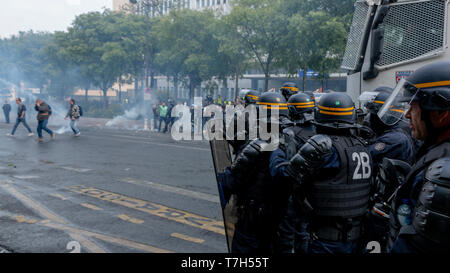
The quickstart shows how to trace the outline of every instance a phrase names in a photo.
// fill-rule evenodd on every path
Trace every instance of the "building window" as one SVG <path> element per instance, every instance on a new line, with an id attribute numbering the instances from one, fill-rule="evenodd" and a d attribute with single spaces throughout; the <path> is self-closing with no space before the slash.
<path id="1" fill-rule="evenodd" d="M 195 1 L 197 2 L 197 6 L 196 6 L 198 10 L 200 7 L 200 0 Z"/>

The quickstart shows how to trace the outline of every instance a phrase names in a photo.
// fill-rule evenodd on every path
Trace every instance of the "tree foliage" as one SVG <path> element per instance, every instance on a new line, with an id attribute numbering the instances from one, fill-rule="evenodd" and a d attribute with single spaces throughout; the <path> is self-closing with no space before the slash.
<path id="1" fill-rule="evenodd" d="M 140 14 L 114 12 L 107 10 L 79 15 L 66 31 L 53 33 L 23 32 L 9 38 L 0 40 L 0 78 L 3 84 L 8 81 L 19 87 L 21 83 L 46 90 L 53 95 L 62 97 L 70 95 L 76 87 L 86 90 L 92 87 L 101 89 L 107 103 L 106 93 L 116 82 L 135 81 L 136 92 L 152 85 L 150 79 L 157 75 L 166 75 L 177 84 L 182 83 L 188 86 L 192 97 L 195 89 L 203 83 L 226 79 L 232 77 L 236 79 L 236 92 L 239 85 L 238 79 L 249 69 L 261 71 L 266 77 L 264 89 L 269 90 L 268 83 L 271 73 L 280 69 L 295 75 L 299 69 L 317 71 L 323 77 L 328 73 L 338 70 L 344 50 L 347 33 L 352 16 L 354 0 L 234 0 L 232 12 L 227 15 L 215 15 L 211 10 L 197 11 L 182 8 L 183 1 L 173 1 L 169 15 L 161 15 L 161 0 L 143 0 Z"/>

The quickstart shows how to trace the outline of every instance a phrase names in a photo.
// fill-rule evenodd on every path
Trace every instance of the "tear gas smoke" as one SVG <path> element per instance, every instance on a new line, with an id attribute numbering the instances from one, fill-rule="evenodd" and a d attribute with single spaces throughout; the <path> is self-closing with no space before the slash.
<path id="1" fill-rule="evenodd" d="M 52 110 L 52 115 L 49 121 L 49 126 L 59 126 L 60 128 L 54 131 L 57 134 L 63 134 L 71 131 L 68 121 L 64 119 L 68 111 L 69 107 L 69 102 L 65 105 L 59 102 L 58 102 L 51 98 L 45 99 L 41 98 L 48 104 L 49 104 Z M 28 119 L 36 113 L 34 110 L 34 104 L 36 99 L 40 98 L 39 94 L 34 94 L 30 92 L 25 92 L 21 98 L 23 103 L 27 106 L 27 111 Z M 12 89 L 18 90 L 18 87 L 14 84 L 4 79 L 0 79 L 0 82 L 8 87 L 11 91 L 11 96 L 15 99 L 17 95 L 16 93 L 12 92 Z"/>

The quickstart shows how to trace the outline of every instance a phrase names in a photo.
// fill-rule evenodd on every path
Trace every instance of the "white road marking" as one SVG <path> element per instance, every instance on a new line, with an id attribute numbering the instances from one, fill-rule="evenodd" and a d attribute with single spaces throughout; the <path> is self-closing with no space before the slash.
<path id="1" fill-rule="evenodd" d="M 25 175 L 20 175 L 16 176 L 12 176 L 15 178 L 24 180 L 33 179 L 38 179 L 39 177 L 40 176 L 35 176 L 27 175 L 29 176 Z"/>
<path id="2" fill-rule="evenodd" d="M 125 178 L 120 180 L 120 181 L 133 184 L 144 186 L 146 186 L 163 191 L 174 193 L 203 200 L 210 201 L 208 202 L 220 203 L 219 196 L 204 193 L 193 191 L 188 190 L 177 187 L 170 186 L 156 183 L 148 181 L 137 180 L 129 178 Z"/>
<path id="3" fill-rule="evenodd" d="M 141 144 L 149 144 L 158 146 L 162 146 L 176 148 L 187 149 L 191 150 L 208 151 L 209 153 L 210 149 L 205 148 L 201 148 L 186 146 L 170 144 L 159 143 L 155 142 L 145 141 L 135 141 L 128 138 L 131 138 L 136 139 L 136 138 L 127 136 L 117 136 L 115 137 L 129 139 L 126 141 Z M 104 139 L 104 137 L 89 135 L 89 137 L 98 138 Z M 119 141 L 125 139 L 117 139 L 111 138 L 111 140 Z M 141 139 L 139 138 L 137 138 L 137 139 Z"/>
<path id="4" fill-rule="evenodd" d="M 93 170 L 91 169 L 76 168 L 70 167 L 60 167 L 63 169 L 69 170 L 81 173 L 85 173 Z"/>

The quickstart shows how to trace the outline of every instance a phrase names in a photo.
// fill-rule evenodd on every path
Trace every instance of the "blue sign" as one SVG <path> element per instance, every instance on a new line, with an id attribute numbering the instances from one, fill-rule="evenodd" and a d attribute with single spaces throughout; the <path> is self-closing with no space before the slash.
<path id="1" fill-rule="evenodd" d="M 311 70 L 307 70 L 306 75 L 306 77 L 310 77 L 308 78 L 314 77 L 318 77 L 319 75 L 319 73 Z M 303 78 L 304 74 L 303 70 L 301 69 L 299 69 L 299 77 L 302 78 Z"/>

